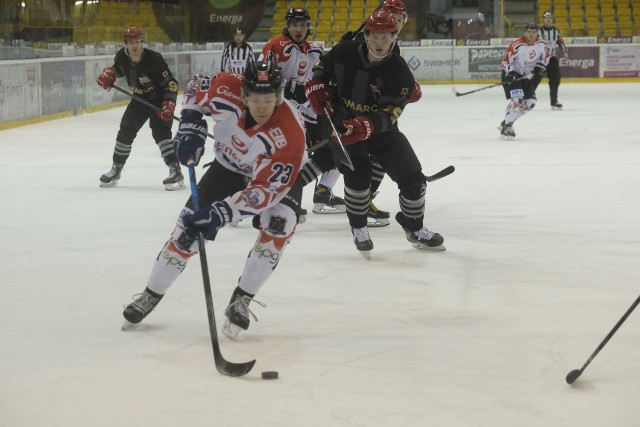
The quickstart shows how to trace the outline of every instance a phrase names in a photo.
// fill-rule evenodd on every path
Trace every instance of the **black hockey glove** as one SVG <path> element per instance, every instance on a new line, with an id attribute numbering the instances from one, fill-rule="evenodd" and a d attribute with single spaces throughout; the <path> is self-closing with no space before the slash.
<path id="1" fill-rule="evenodd" d="M 173 140 L 174 150 L 181 164 L 188 165 L 189 161 L 193 159 L 193 164 L 197 166 L 204 152 L 207 133 L 207 125 L 206 121 L 191 114 L 181 116 L 178 130 Z"/>
<path id="2" fill-rule="evenodd" d="M 188 237 L 195 239 L 201 231 L 205 239 L 210 240 L 215 240 L 218 230 L 223 227 L 232 214 L 231 209 L 226 202 L 215 202 L 212 204 L 204 207 L 198 211 L 192 214 L 187 214 L 182 217 L 185 233 Z"/>
<path id="3" fill-rule="evenodd" d="M 534 88 L 537 87 L 545 73 L 546 69 L 546 67 L 545 66 L 541 64 L 537 64 L 534 68 L 532 74 L 532 81 Z"/>
<path id="4" fill-rule="evenodd" d="M 285 99 L 292 100 L 299 104 L 303 104 L 307 102 L 307 98 L 305 92 L 304 84 L 298 82 L 294 79 L 290 79 L 285 85 L 284 95 Z"/>
<path id="5" fill-rule="evenodd" d="M 514 82 L 517 79 L 523 76 L 520 75 L 520 74 L 513 71 L 507 73 L 504 79 L 504 82 L 508 84 L 510 84 Z"/>

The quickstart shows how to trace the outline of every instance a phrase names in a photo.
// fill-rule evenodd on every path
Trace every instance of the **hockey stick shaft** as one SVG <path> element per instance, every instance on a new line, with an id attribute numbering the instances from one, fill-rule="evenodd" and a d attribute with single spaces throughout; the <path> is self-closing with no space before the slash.
<path id="1" fill-rule="evenodd" d="M 454 93 L 457 97 L 463 96 L 471 94 L 496 87 L 498 86 L 502 86 L 508 83 L 508 82 L 504 81 L 506 82 L 501 82 L 497 83 L 477 89 L 470 91 L 461 93 L 456 91 L 455 88 L 456 87 L 452 88 Z M 526 75 L 528 76 L 523 76 L 512 81 L 512 82 L 516 82 L 521 80 L 530 79 L 532 75 Z"/>
<path id="2" fill-rule="evenodd" d="M 238 377 L 247 374 L 253 367 L 256 361 L 254 360 L 239 364 L 230 362 L 224 359 L 221 353 L 217 331 L 209 274 L 204 238 L 203 234 L 201 231 L 198 235 L 198 244 L 203 280 L 208 317 L 210 335 L 216 369 L 222 374 L 229 376 Z M 194 166 L 191 161 L 188 166 L 191 188 L 192 204 L 195 211 L 199 210 L 199 198 Z"/>
<path id="3" fill-rule="evenodd" d="M 335 160 L 349 168 L 352 171 L 354 171 L 354 167 L 350 158 L 348 154 L 345 149 L 340 137 L 340 134 L 337 130 L 330 115 L 329 111 L 325 105 L 324 112 L 327 117 L 335 136 L 335 140 L 331 138 L 329 140 L 330 147 Z"/>
<path id="4" fill-rule="evenodd" d="M 118 91 L 130 97 L 136 101 L 141 103 L 146 106 L 158 112 L 163 110 L 157 106 L 138 96 L 133 93 L 122 88 L 114 84 L 112 87 Z M 180 122 L 180 118 L 179 118 L 174 115 L 173 114 L 172 119 L 179 122 Z M 214 135 L 207 133 L 210 138 L 214 139 Z"/>
<path id="5" fill-rule="evenodd" d="M 586 368 L 612 337 L 620 327 L 626 320 L 640 302 L 640 295 L 638 297 L 617 323 L 592 354 L 589 358 L 579 370 L 572 371 L 568 374 L 566 379 L 569 384 L 573 383 L 584 371 Z"/>

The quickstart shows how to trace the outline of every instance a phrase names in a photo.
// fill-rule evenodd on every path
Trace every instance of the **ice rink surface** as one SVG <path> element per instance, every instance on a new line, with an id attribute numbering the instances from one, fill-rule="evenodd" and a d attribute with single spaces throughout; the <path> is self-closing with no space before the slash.
<path id="1" fill-rule="evenodd" d="M 139 327 L 121 332 L 122 308 L 144 289 L 151 266 L 189 193 L 164 191 L 162 181 L 168 173 L 146 126 L 140 133 L 117 188 L 98 188 L 98 177 L 109 169 L 117 127 L 124 107 L 0 132 L 0 180 L 3 184 L 0 228 L 2 269 L 0 312 L 0 425 L 8 427 L 59 426 L 323 426 L 564 427 L 637 426 L 640 380 L 640 312 L 634 312 L 571 388 L 564 381 L 569 370 L 580 368 L 636 298 L 640 287 L 640 83 L 563 84 L 559 92 L 564 111 L 551 111 L 545 81 L 538 90 L 539 105 L 515 124 L 516 141 L 499 141 L 497 130 L 507 103 L 499 87 L 456 99 L 449 86 L 423 85 L 423 100 L 407 107 L 399 123 L 418 153 L 427 175 L 453 164 L 457 172 L 428 186 L 426 225 L 445 236 L 446 253 L 413 250 L 396 221 L 386 228 L 370 229 L 375 246 L 371 261 L 364 261 L 353 245 L 345 215 L 310 215 L 299 228 L 275 273 L 256 298 L 269 306 L 253 308 L 259 319 L 234 342 L 220 335 L 223 356 L 237 363 L 257 358 L 253 371 L 239 379 L 219 375 L 213 363 L 199 261 L 196 257 L 156 309 Z M 227 226 L 207 248 L 218 325 L 257 232 L 243 222 L 237 230 Z M 375 203 L 393 214 L 398 211 L 396 186 L 387 178 Z M 260 380 L 260 371 L 279 370 L 277 381 Z M 312 191 L 308 186 L 303 204 L 310 212 Z M 461 92 L 481 85 L 458 85 Z M 335 190 L 342 196 L 342 181 Z"/>

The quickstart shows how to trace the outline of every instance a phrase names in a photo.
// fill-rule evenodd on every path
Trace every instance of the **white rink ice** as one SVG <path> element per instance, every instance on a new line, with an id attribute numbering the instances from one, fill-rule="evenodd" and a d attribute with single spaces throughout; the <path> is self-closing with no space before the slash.
<path id="1" fill-rule="evenodd" d="M 345 216 L 308 215 L 269 282 L 256 298 L 269 306 L 253 308 L 259 318 L 235 343 L 220 335 L 223 356 L 237 363 L 257 358 L 253 371 L 241 379 L 221 376 L 214 367 L 198 256 L 194 259 L 158 307 L 139 327 L 121 332 L 122 307 L 143 290 L 154 259 L 171 230 L 189 191 L 166 192 L 160 182 L 168 175 L 147 127 L 140 133 L 117 188 L 98 188 L 98 177 L 110 168 L 114 138 L 124 107 L 0 132 L 0 180 L 3 184 L 0 228 L 2 269 L 0 315 L 0 425 L 8 427 L 37 426 L 322 426 L 563 427 L 638 426 L 640 383 L 640 308 L 634 312 L 571 388 L 565 382 L 566 373 L 582 365 L 638 296 L 640 277 L 640 83 L 594 84 L 563 84 L 559 92 L 564 111 L 550 111 L 547 84 L 538 89 L 539 105 L 515 124 L 516 141 L 499 141 L 497 129 L 507 104 L 499 87 L 456 99 L 449 85 L 423 87 L 423 100 L 408 107 L 399 121 L 430 175 L 452 163 L 457 172 L 428 186 L 426 225 L 445 236 L 446 253 L 421 252 L 411 247 L 394 220 L 389 227 L 370 230 L 376 247 L 368 263 L 355 250 Z M 236 229 L 227 226 L 207 249 L 218 325 L 257 232 L 246 222 Z M 376 202 L 379 207 L 397 212 L 397 190 L 388 177 Z M 279 370 L 278 381 L 260 380 L 260 371 Z M 307 188 L 304 205 L 310 212 L 312 190 Z M 481 85 L 458 85 L 459 92 Z"/>

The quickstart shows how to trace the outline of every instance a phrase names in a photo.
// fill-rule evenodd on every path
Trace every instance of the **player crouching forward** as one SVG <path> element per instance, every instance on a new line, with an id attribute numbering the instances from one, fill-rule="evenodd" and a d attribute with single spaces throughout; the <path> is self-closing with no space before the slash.
<path id="1" fill-rule="evenodd" d="M 415 83 L 412 74 L 402 56 L 391 54 L 397 35 L 397 22 L 392 14 L 382 9 L 373 13 L 365 22 L 365 41 L 341 42 L 324 55 L 314 69 L 313 79 L 306 84 L 307 97 L 316 114 L 332 113 L 332 121 L 342 120 L 342 142 L 352 161 L 355 170 L 343 169 L 347 213 L 356 249 L 368 260 L 373 246 L 367 226 L 367 215 L 369 211 L 372 170 L 370 159 L 381 165 L 383 169 L 398 186 L 401 211 L 396 215 L 397 222 L 402 226 L 407 240 L 417 249 L 445 250 L 443 237 L 423 226 L 424 219 L 426 184 L 420 162 L 406 136 L 399 131 L 397 121 L 405 106 L 409 103 Z M 335 91 L 328 89 L 332 80 L 337 83 Z"/>
<path id="2" fill-rule="evenodd" d="M 535 91 L 543 76 L 549 59 L 549 54 L 544 42 L 538 35 L 538 25 L 534 23 L 528 23 L 525 27 L 524 35 L 511 43 L 501 63 L 505 94 L 510 101 L 507 107 L 504 119 L 497 129 L 501 132 L 500 139 L 512 141 L 515 137 L 515 132 L 513 128 L 513 123 L 536 106 Z M 523 78 L 529 76 L 532 78 Z"/>
<path id="3" fill-rule="evenodd" d="M 283 86 L 280 69 L 270 62 L 259 61 L 248 66 L 243 77 L 230 73 L 220 73 L 213 77 L 197 76 L 187 85 L 184 96 L 180 124 L 174 142 L 180 163 L 186 164 L 192 159 L 196 165 L 204 151 L 207 124 L 202 115 L 211 115 L 215 123 L 213 130 L 216 138 L 214 145 L 215 159 L 198 183 L 199 199 L 203 208 L 194 213 L 191 197 L 181 212 L 174 230 L 157 257 L 144 292 L 124 310 L 124 316 L 128 323 L 139 323 L 152 311 L 198 249 L 196 238 L 200 231 L 207 240 L 214 240 L 220 228 L 231 221 L 260 215 L 259 235 L 248 256 L 241 276 L 225 312 L 226 319 L 221 332 L 233 339 L 241 330 L 249 328 L 249 303 L 271 275 L 280 261 L 284 249 L 294 234 L 301 195 L 301 187 L 292 188 L 301 166 L 306 160 L 304 125 L 295 107 L 283 99 Z"/>

